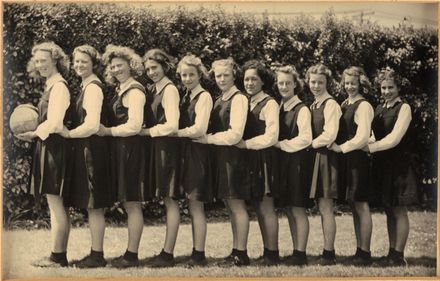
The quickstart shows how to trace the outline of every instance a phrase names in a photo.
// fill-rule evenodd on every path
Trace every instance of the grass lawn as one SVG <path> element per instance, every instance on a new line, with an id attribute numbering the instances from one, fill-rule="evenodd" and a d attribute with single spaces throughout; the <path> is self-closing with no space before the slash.
<path id="1" fill-rule="evenodd" d="M 3 231 L 3 272 L 5 278 L 87 277 L 92 278 L 115 277 L 201 277 L 251 277 L 262 276 L 269 277 L 276 276 L 281 277 L 312 276 L 344 276 L 348 277 L 359 276 L 436 276 L 436 230 L 437 214 L 432 212 L 411 212 L 409 215 L 411 228 L 405 253 L 409 264 L 407 268 L 399 267 L 381 268 L 377 267 L 359 268 L 345 265 L 325 266 L 313 265 L 313 261 L 322 251 L 322 235 L 319 215 L 310 217 L 310 233 L 307 251 L 311 265 L 301 268 L 282 265 L 274 267 L 251 266 L 242 268 L 228 267 L 220 267 L 213 264 L 230 253 L 232 241 L 230 226 L 229 222 L 209 223 L 206 250 L 206 254 L 211 265 L 204 268 L 185 269 L 182 261 L 191 254 L 192 245 L 191 226 L 187 224 L 181 225 L 175 251 L 175 256 L 180 263 L 175 268 L 155 269 L 144 267 L 122 270 L 107 268 L 81 270 L 73 268 L 51 269 L 44 269 L 31 266 L 31 262 L 44 256 L 50 252 L 50 232 L 46 230 L 37 230 L 31 231 L 23 230 Z M 336 218 L 337 223 L 336 250 L 337 258 L 341 259 L 354 253 L 355 249 L 355 241 L 351 215 L 343 215 Z M 159 253 L 162 247 L 165 234 L 165 226 L 145 226 L 140 246 L 139 257 L 145 259 Z M 110 227 L 106 229 L 105 242 L 105 258 L 120 256 L 126 250 L 127 229 L 123 227 Z M 376 257 L 386 254 L 388 249 L 385 215 L 375 212 L 373 219 L 372 256 Z M 89 229 L 85 228 L 74 228 L 71 232 L 68 253 L 68 260 L 78 259 L 88 254 L 90 247 Z M 252 220 L 249 235 L 248 251 L 251 261 L 262 254 L 262 243 L 257 222 Z M 281 257 L 290 254 L 292 250 L 292 245 L 286 217 L 280 217 L 279 245 Z"/>

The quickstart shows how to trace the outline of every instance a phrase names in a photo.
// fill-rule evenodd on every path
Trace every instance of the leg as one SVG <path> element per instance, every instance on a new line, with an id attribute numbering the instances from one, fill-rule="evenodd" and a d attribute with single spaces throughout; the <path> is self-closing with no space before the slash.
<path id="1" fill-rule="evenodd" d="M 249 230 L 249 218 L 246 207 L 246 204 L 244 200 L 234 199 L 228 199 L 228 205 L 231 211 L 232 216 L 230 221 L 234 224 L 235 222 L 236 232 L 236 242 L 237 246 L 236 249 L 244 252 L 247 248 L 247 242 Z"/>
<path id="2" fill-rule="evenodd" d="M 389 242 L 389 247 L 393 249 L 395 249 L 396 245 L 396 219 L 393 211 L 389 208 L 388 207 L 385 211 L 387 220 L 387 227 Z"/>
<path id="3" fill-rule="evenodd" d="M 333 199 L 329 198 L 320 198 L 318 203 L 321 216 L 323 234 L 324 238 L 324 249 L 328 251 L 334 251 L 334 244 L 336 232 L 336 225 L 334 213 L 333 208 Z"/>
<path id="4" fill-rule="evenodd" d="M 206 236 L 207 230 L 206 218 L 204 210 L 204 203 L 196 200 L 189 200 L 189 209 L 191 217 L 192 224 L 193 242 L 193 246 L 195 250 L 200 251 L 204 251 L 205 247 Z"/>
<path id="5" fill-rule="evenodd" d="M 224 203 L 226 207 L 229 214 L 229 215 L 231 222 L 231 228 L 233 240 L 233 249 L 237 249 L 237 229 L 235 220 L 233 220 L 233 214 L 229 205 L 229 204 L 228 200 L 224 200 Z"/>
<path id="6" fill-rule="evenodd" d="M 295 230 L 296 234 L 296 239 L 297 241 L 294 249 L 303 252 L 307 251 L 306 250 L 309 232 L 309 222 L 308 217 L 306 211 L 306 209 L 301 207 L 292 207 L 291 210 L 292 215 L 296 224 Z"/>
<path id="7" fill-rule="evenodd" d="M 353 221 L 355 235 L 356 241 L 356 247 L 360 249 L 361 243 L 360 235 L 361 237 L 360 230 L 360 220 L 359 215 L 356 209 L 355 203 L 354 202 L 350 202 L 349 204 L 352 211 Z"/>
<path id="8" fill-rule="evenodd" d="M 292 239 L 293 249 L 294 250 L 298 247 L 298 243 L 297 232 L 296 233 L 297 226 L 294 215 L 293 214 L 293 208 L 286 208 L 285 210 L 287 218 L 288 218 L 289 226 L 291 234 Z"/>
<path id="9" fill-rule="evenodd" d="M 268 247 L 267 238 L 267 234 L 264 221 L 264 218 L 259 205 L 262 203 L 260 202 L 253 202 L 253 206 L 255 211 L 256 211 L 258 222 L 259 227 L 262 238 L 264 249 L 267 249 Z"/>
<path id="10" fill-rule="evenodd" d="M 256 210 L 259 217 L 260 230 L 262 230 L 262 234 L 264 233 L 263 237 L 264 247 L 272 251 L 278 251 L 278 227 L 279 229 L 278 218 L 274 206 L 274 199 L 268 196 L 264 196 L 261 202 L 257 202 L 256 206 L 257 206 Z"/>
<path id="11" fill-rule="evenodd" d="M 359 236 L 360 244 L 357 245 L 364 251 L 368 252 L 370 251 L 370 247 L 372 231 L 372 220 L 369 206 L 367 202 L 354 202 L 355 212 L 357 214 L 359 231 L 357 234 Z"/>
<path id="12" fill-rule="evenodd" d="M 395 231 L 396 229 L 395 238 L 395 250 L 399 252 L 403 253 L 404 251 L 409 233 L 409 221 L 406 207 L 394 207 L 392 211 L 393 211 L 395 219 Z"/>
<path id="13" fill-rule="evenodd" d="M 124 202 L 123 204 L 126 211 L 128 215 L 128 243 L 127 250 L 133 253 L 138 253 L 139 246 L 144 224 L 142 210 L 140 202 L 131 201 L 129 202 Z"/>
<path id="14" fill-rule="evenodd" d="M 164 246 L 164 251 L 171 254 L 173 253 L 177 237 L 179 227 L 180 219 L 180 212 L 178 202 L 170 197 L 166 197 L 164 200 L 166 208 L 166 234 Z"/>
<path id="15" fill-rule="evenodd" d="M 102 252 L 103 252 L 103 246 L 105 230 L 105 226 L 104 209 L 100 208 L 102 209 L 88 209 L 89 226 L 91 234 L 92 245 L 91 247 L 93 251 Z"/>
<path id="16" fill-rule="evenodd" d="M 64 253 L 67 251 L 67 247 L 70 230 L 70 220 L 68 212 L 65 207 L 63 202 L 63 198 L 59 196 L 47 194 L 47 201 L 49 206 L 50 212 L 51 229 L 52 243 L 52 251 L 55 253 Z"/>

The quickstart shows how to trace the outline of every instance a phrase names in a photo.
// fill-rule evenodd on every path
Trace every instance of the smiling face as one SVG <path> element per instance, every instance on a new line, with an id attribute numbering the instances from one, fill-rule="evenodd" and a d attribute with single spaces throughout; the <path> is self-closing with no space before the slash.
<path id="1" fill-rule="evenodd" d="M 260 92 L 261 91 L 264 84 L 260 77 L 259 76 L 256 69 L 249 69 L 245 71 L 244 78 L 244 83 L 245 89 L 248 94 L 252 96 Z"/>
<path id="2" fill-rule="evenodd" d="M 88 54 L 81 52 L 76 52 L 75 56 L 74 57 L 73 67 L 77 75 L 80 76 L 83 80 L 88 77 L 93 73 L 93 63 L 91 58 Z"/>
<path id="3" fill-rule="evenodd" d="M 359 94 L 360 86 L 359 79 L 357 76 L 347 75 L 346 74 L 344 81 L 344 88 L 347 93 L 349 96 L 350 97 L 354 97 Z"/>
<path id="4" fill-rule="evenodd" d="M 196 67 L 185 64 L 182 64 L 180 68 L 180 75 L 182 82 L 186 88 L 186 89 L 190 91 L 196 87 L 200 82 L 200 76 L 198 72 Z"/>
<path id="5" fill-rule="evenodd" d="M 146 73 L 149 78 L 155 83 L 161 80 L 165 75 L 164 69 L 163 68 L 161 64 L 154 60 L 153 60 L 150 59 L 146 60 L 144 64 Z"/>
<path id="6" fill-rule="evenodd" d="M 218 87 L 219 87 L 222 92 L 224 92 L 230 89 L 234 84 L 234 78 L 233 71 L 232 67 L 228 66 L 216 66 L 214 71 L 215 75 L 215 79 Z"/>
<path id="7" fill-rule="evenodd" d="M 292 74 L 282 72 L 278 72 L 277 75 L 277 86 L 280 96 L 281 94 L 282 99 L 286 101 L 296 94 L 295 93 L 294 91 L 296 86 L 296 82 Z"/>
<path id="8" fill-rule="evenodd" d="M 310 74 L 309 82 L 309 86 L 311 91 L 315 98 L 319 96 L 320 96 L 326 92 L 327 82 L 326 76 L 322 74 Z"/>
<path id="9" fill-rule="evenodd" d="M 34 62 L 37 70 L 40 74 L 42 76 L 46 78 L 50 77 L 54 74 L 58 72 L 56 66 L 56 61 L 52 59 L 51 54 L 49 51 L 39 50 L 37 51 L 36 51 L 33 57 Z"/>
<path id="10" fill-rule="evenodd" d="M 112 75 L 120 82 L 118 83 L 122 83 L 124 82 L 131 77 L 130 69 L 129 64 L 125 59 L 119 58 L 115 57 L 117 58 L 113 58 L 110 64 L 110 68 Z"/>
<path id="11" fill-rule="evenodd" d="M 383 80 L 380 85 L 381 93 L 386 102 L 394 100 L 395 98 L 399 96 L 399 90 L 394 80 Z"/>

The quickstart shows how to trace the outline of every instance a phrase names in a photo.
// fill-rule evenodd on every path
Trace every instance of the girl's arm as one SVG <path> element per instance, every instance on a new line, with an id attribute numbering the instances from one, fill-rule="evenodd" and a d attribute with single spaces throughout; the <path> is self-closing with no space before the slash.
<path id="1" fill-rule="evenodd" d="M 324 112 L 324 118 L 325 122 L 323 132 L 317 137 L 312 141 L 312 148 L 318 148 L 331 145 L 336 139 L 339 128 L 339 120 L 342 114 L 340 107 L 335 100 L 328 100 L 325 105 Z"/>
<path id="2" fill-rule="evenodd" d="M 36 129 L 35 133 L 40 139 L 44 140 L 52 133 L 62 132 L 64 126 L 63 123 L 66 111 L 70 104 L 70 95 L 65 83 L 59 82 L 53 85 L 50 96 L 48 105 L 47 120 L 41 123 Z"/>
<path id="3" fill-rule="evenodd" d="M 308 147 L 312 142 L 311 118 L 311 113 L 307 107 L 303 107 L 298 113 L 297 124 L 299 133 L 296 137 L 289 140 L 284 140 L 279 142 L 280 149 L 287 152 L 291 153 L 299 151 Z"/>
<path id="4" fill-rule="evenodd" d="M 87 113 L 83 123 L 76 128 L 68 132 L 68 136 L 71 138 L 85 138 L 90 136 L 94 134 L 99 130 L 101 111 L 103 100 L 103 93 L 101 88 L 95 84 L 91 84 L 86 87 L 84 95 L 83 107 Z"/>
<path id="5" fill-rule="evenodd" d="M 392 148 L 398 145 L 405 134 L 409 126 L 412 119 L 411 109 L 409 105 L 405 103 L 401 106 L 396 123 L 395 124 L 392 131 L 386 136 L 380 140 L 373 143 L 368 144 L 369 151 L 372 153 L 379 151 L 387 150 Z"/>
<path id="6" fill-rule="evenodd" d="M 195 107 L 195 112 L 196 116 L 194 125 L 189 127 L 178 130 L 177 135 L 180 137 L 198 138 L 206 134 L 208 128 L 210 115 L 213 106 L 213 102 L 211 97 L 208 92 L 203 92 L 200 96 Z"/>
<path id="7" fill-rule="evenodd" d="M 279 107 L 276 101 L 272 100 L 266 103 L 260 114 L 264 115 L 265 125 L 265 130 L 264 134 L 255 137 L 244 141 L 245 148 L 249 149 L 258 150 L 266 148 L 272 146 L 276 143 L 278 139 L 279 129 Z"/>
<path id="8" fill-rule="evenodd" d="M 373 119 L 374 115 L 374 111 L 372 107 L 368 102 L 364 101 L 359 106 L 355 113 L 354 120 L 357 125 L 358 125 L 355 136 L 351 139 L 340 145 L 340 150 L 341 148 L 342 153 L 348 153 L 348 152 L 360 149 L 365 146 L 368 142 L 369 138 L 371 134 L 371 123 Z"/>
<path id="9" fill-rule="evenodd" d="M 216 133 L 211 135 L 207 135 L 206 139 L 207 143 L 211 144 L 220 145 L 234 145 L 241 140 L 243 135 L 247 117 L 248 109 L 248 101 L 246 97 L 242 94 L 236 94 L 232 99 L 230 115 L 230 120 L 229 129 L 225 131 Z"/>
<path id="10" fill-rule="evenodd" d="M 145 94 L 141 91 L 137 89 L 131 89 L 126 95 L 123 99 L 125 99 L 127 103 L 126 106 L 128 109 L 128 118 L 127 122 L 118 126 L 113 127 L 109 128 L 110 132 L 112 136 L 124 137 L 131 136 L 138 134 L 142 127 L 143 120 L 144 116 L 144 106 L 146 101 Z"/>
<path id="11" fill-rule="evenodd" d="M 161 103 L 164 109 L 165 116 L 166 122 L 163 124 L 159 124 L 149 129 L 149 132 L 152 137 L 167 136 L 177 132 L 179 123 L 179 119 L 180 115 L 179 110 L 179 99 L 180 101 L 179 94 L 177 88 L 173 85 L 169 85 L 165 87 L 162 101 Z"/>

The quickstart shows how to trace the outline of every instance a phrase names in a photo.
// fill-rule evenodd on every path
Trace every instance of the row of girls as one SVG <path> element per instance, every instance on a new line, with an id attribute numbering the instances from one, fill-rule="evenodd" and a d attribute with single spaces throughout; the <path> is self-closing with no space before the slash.
<path id="1" fill-rule="evenodd" d="M 103 244 L 105 227 L 104 208 L 121 201 L 128 215 L 128 240 L 126 253 L 110 261 L 114 268 L 139 266 L 138 251 L 144 224 L 141 202 L 156 197 L 164 199 L 166 209 L 166 234 L 163 248 L 160 254 L 149 259 L 146 265 L 153 267 L 166 267 L 175 265 L 173 254 L 180 221 L 178 199 L 187 197 L 192 221 L 193 247 L 188 266 L 206 266 L 205 245 L 207 228 L 204 205 L 215 197 L 223 201 L 230 214 L 233 242 L 231 254 L 225 258 L 225 263 L 239 266 L 251 264 L 246 250 L 249 228 L 247 202 L 251 203 L 256 210 L 264 247 L 259 264 L 272 265 L 282 262 L 292 265 L 306 265 L 309 225 L 306 209 L 311 198 L 317 201 L 322 220 L 323 251 L 317 262 L 323 265 L 336 265 L 334 244 L 336 232 L 336 225 L 333 208 L 335 199 L 345 199 L 352 208 L 357 251 L 349 259 L 352 264 L 364 266 L 372 263 L 370 248 L 372 225 L 369 203 L 377 194 L 386 210 L 390 252 L 378 260 L 384 265 L 406 265 L 403 253 L 409 229 L 406 207 L 415 197 L 415 178 L 407 158 L 408 140 L 407 133 L 411 119 L 411 109 L 399 96 L 401 77 L 391 69 L 382 70 L 375 79 L 385 101 L 374 110 L 364 96 L 370 88 L 370 82 L 361 67 L 351 67 L 343 71 L 341 85 L 348 98 L 340 106 L 328 91 L 332 73 L 324 64 L 312 65 L 305 74 L 305 81 L 315 99 L 310 109 L 297 96 L 303 86 L 298 72 L 290 65 L 278 67 L 274 73 L 276 87 L 281 98 L 280 104 L 269 94 L 273 84 L 271 73 L 260 61 L 252 60 L 243 64 L 245 94 L 236 87 L 239 68 L 232 58 L 215 60 L 210 67 L 221 94 L 214 100 L 199 82 L 209 74 L 200 59 L 193 55 L 184 56 L 175 68 L 171 57 L 159 49 L 149 50 L 142 58 L 128 47 L 109 45 L 102 57 L 93 47 L 86 45 L 75 48 L 72 55 L 74 71 L 82 79 L 81 92 L 73 103 L 73 112 L 69 114 L 70 94 L 64 77 L 69 69 L 69 59 L 61 48 L 50 41 L 34 46 L 28 68 L 31 75 L 46 78 L 45 90 L 38 105 L 40 124 L 36 130 L 18 135 L 20 139 L 30 141 L 36 138 L 31 177 L 31 192 L 37 196 L 46 195 L 50 210 L 52 238 L 52 252 L 49 257 L 35 262 L 36 267 L 68 266 L 66 254 L 70 227 L 67 206 L 87 208 L 91 235 L 91 251 L 89 255 L 70 264 L 80 268 L 104 267 L 108 262 L 104 259 Z M 289 222 L 293 244 L 293 253 L 281 260 L 278 249 L 278 220 L 275 210 L 276 204 L 284 208 Z M 116 86 L 107 111 L 103 91 L 103 83 L 96 72 L 100 60 L 105 64 L 105 81 Z M 171 79 L 176 69 L 186 90 L 181 98 Z M 152 84 L 148 90 L 137 79 L 144 71 Z M 67 114 L 72 116 L 73 128 L 64 127 Z"/>

